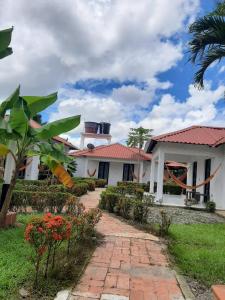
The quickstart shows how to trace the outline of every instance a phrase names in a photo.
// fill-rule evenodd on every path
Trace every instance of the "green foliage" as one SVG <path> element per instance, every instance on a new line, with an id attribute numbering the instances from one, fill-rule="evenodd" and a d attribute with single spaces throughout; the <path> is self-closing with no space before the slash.
<path id="1" fill-rule="evenodd" d="M 119 181 L 118 183 L 117 181 L 117 186 L 123 187 L 127 187 L 127 191 L 133 192 L 132 191 L 136 188 L 140 188 L 144 190 L 145 192 L 149 192 L 149 183 L 141 183 L 126 181 Z"/>
<path id="2" fill-rule="evenodd" d="M 46 180 L 29 180 L 21 179 L 17 179 L 17 181 L 16 182 L 21 185 L 27 185 L 25 186 L 30 185 L 40 186 L 44 186 L 48 185 L 48 181 Z"/>
<path id="3" fill-rule="evenodd" d="M 0 59 L 2 59 L 7 56 L 11 54 L 12 54 L 12 48 L 9 47 L 10 41 L 11 43 L 11 39 L 13 28 L 13 27 L 8 29 L 2 30 L 0 32 Z"/>
<path id="4" fill-rule="evenodd" d="M 136 147 L 140 149 L 142 149 L 145 141 L 148 141 L 151 136 L 152 129 L 146 129 L 142 127 L 138 127 L 140 128 L 130 128 L 130 131 L 128 136 L 127 145 L 130 147 Z"/>
<path id="5" fill-rule="evenodd" d="M 104 188 L 106 186 L 107 182 L 105 179 L 96 179 L 94 178 L 95 183 L 96 187 L 100 188 Z"/>
<path id="6" fill-rule="evenodd" d="M 133 217 L 134 221 L 142 223 L 146 223 L 147 222 L 148 208 L 141 200 L 134 200 L 132 205 L 133 207 Z"/>
<path id="7" fill-rule="evenodd" d="M 189 32 L 193 35 L 189 43 L 190 51 L 190 60 L 191 62 L 200 66 L 199 70 L 195 74 L 194 81 L 196 85 L 200 88 L 204 88 L 204 75 L 209 66 L 216 61 L 220 61 L 225 55 L 225 48 L 224 50 L 225 42 L 225 22 L 224 17 L 225 7 L 224 2 L 221 2 L 212 13 L 196 20 L 190 27 Z"/>
<path id="8" fill-rule="evenodd" d="M 216 203 L 213 201 L 208 201 L 206 204 L 206 211 L 213 213 L 215 212 L 216 208 Z"/>
<path id="9" fill-rule="evenodd" d="M 182 188 L 180 186 L 173 184 L 164 184 L 163 189 L 163 193 L 168 194 L 177 195 L 181 195 L 182 193 Z"/>
<path id="10" fill-rule="evenodd" d="M 31 207 L 34 211 L 43 212 L 45 211 L 61 213 L 64 206 L 65 206 L 66 202 L 71 195 L 69 193 L 61 192 L 54 193 L 52 192 L 28 191 L 18 190 L 14 190 L 10 206 L 13 211 L 20 211 L 27 212 L 28 207 Z"/>
<path id="11" fill-rule="evenodd" d="M 116 208 L 116 213 L 120 215 L 126 219 L 129 219 L 130 217 L 132 207 L 133 203 L 133 200 L 129 198 L 125 197 L 121 197 L 121 199 L 120 197 L 117 205 Z"/>
<path id="12" fill-rule="evenodd" d="M 168 235 L 169 231 L 169 227 L 170 227 L 172 221 L 171 217 L 167 214 L 165 210 L 161 210 L 160 212 L 161 218 L 161 223 L 159 225 L 159 231 L 161 236 L 165 236 Z"/>
<path id="13" fill-rule="evenodd" d="M 171 240 L 169 247 L 170 254 L 172 254 L 176 264 L 181 270 L 183 274 L 196 279 L 209 288 L 212 284 L 225 284 L 225 267 L 224 269 L 225 261 L 225 224 L 202 224 L 182 225 L 172 224 L 169 231 Z"/>
<path id="14" fill-rule="evenodd" d="M 114 212 L 114 208 L 117 206 L 120 196 L 119 194 L 110 192 L 106 192 L 105 194 L 106 204 L 106 208 L 110 213 Z"/>

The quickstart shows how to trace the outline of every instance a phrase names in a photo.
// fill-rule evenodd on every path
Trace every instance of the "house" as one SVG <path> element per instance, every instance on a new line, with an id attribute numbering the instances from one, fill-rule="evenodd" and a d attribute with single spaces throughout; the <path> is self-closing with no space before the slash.
<path id="1" fill-rule="evenodd" d="M 74 176 L 85 177 L 94 177 L 106 179 L 109 185 L 116 185 L 118 181 L 133 181 L 137 180 L 138 172 L 138 166 L 140 161 L 140 182 L 146 183 L 149 181 L 151 164 L 150 162 L 151 158 L 151 154 L 147 154 L 142 150 L 140 151 L 136 148 L 131 148 L 118 143 L 113 144 L 98 146 L 93 149 L 87 149 L 73 152 L 69 154 L 76 158 L 77 166 L 77 170 Z"/>
<path id="2" fill-rule="evenodd" d="M 39 177 L 39 168 L 40 160 L 38 156 L 36 156 L 29 159 L 31 163 L 25 162 L 23 163 L 27 164 L 27 167 L 21 170 L 19 174 L 19 178 L 23 179 L 32 180 L 37 180 Z M 72 150 L 77 150 L 78 148 L 71 143 L 66 139 L 63 138 L 59 136 L 56 136 L 52 138 L 52 141 L 55 143 L 60 143 L 64 145 L 65 151 L 67 153 Z M 30 120 L 30 124 L 31 128 L 40 128 L 41 126 L 40 124 L 33 120 Z"/>
<path id="3" fill-rule="evenodd" d="M 203 206 L 209 199 L 215 201 L 217 209 L 225 209 L 225 186 L 224 182 L 225 174 L 225 128 L 202 126 L 192 126 L 184 129 L 153 137 L 146 145 L 146 152 L 152 154 L 150 182 L 150 192 L 154 194 L 154 182 L 156 182 L 157 188 L 155 193 L 156 201 L 171 205 L 183 205 L 184 201 L 185 195 L 167 195 L 163 194 L 163 179 L 166 160 L 170 160 L 183 163 L 187 163 L 187 185 L 194 186 L 204 182 L 207 178 L 217 170 L 218 170 L 212 180 L 195 189 L 190 190 L 193 196 L 197 194 L 200 201 L 198 205 Z"/>

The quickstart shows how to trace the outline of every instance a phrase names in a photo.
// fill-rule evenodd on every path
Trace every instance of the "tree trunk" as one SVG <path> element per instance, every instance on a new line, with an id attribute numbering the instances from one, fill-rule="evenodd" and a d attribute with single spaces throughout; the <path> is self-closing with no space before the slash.
<path id="1" fill-rule="evenodd" d="M 10 204 L 12 196 L 12 193 L 14 188 L 16 184 L 16 181 L 19 169 L 17 165 L 13 173 L 13 174 L 8 190 L 6 194 L 5 200 L 3 204 L 2 208 L 0 212 L 0 227 L 3 227 L 5 222 L 5 220 Z"/>

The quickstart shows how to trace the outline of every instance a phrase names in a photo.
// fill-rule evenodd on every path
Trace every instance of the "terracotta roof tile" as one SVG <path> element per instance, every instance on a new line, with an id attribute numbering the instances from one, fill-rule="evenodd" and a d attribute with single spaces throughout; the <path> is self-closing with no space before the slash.
<path id="1" fill-rule="evenodd" d="M 151 151 L 154 147 L 157 142 L 162 142 L 181 143 L 188 144 L 207 145 L 211 147 L 216 147 L 220 145 L 225 143 L 225 128 L 219 127 L 197 126 L 193 126 L 180 130 L 153 137 L 152 138 L 149 145 L 148 150 L 149 151 Z"/>
<path id="2" fill-rule="evenodd" d="M 139 157 L 139 152 L 140 151 L 136 148 L 131 148 L 118 143 L 113 144 L 100 146 L 97 147 L 92 150 L 87 149 L 73 152 L 69 154 L 76 157 L 86 156 L 88 157 L 109 158 L 115 159 L 130 160 L 136 160 L 137 162 L 138 158 L 140 158 L 140 160 L 151 160 L 151 154 L 146 154 L 142 149 Z"/>

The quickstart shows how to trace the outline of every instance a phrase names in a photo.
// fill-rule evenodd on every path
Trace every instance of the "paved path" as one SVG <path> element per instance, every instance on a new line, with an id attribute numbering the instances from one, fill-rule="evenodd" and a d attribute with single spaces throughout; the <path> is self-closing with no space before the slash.
<path id="1" fill-rule="evenodd" d="M 107 300 L 184 300 L 183 296 L 176 280 L 174 274 L 168 266 L 167 258 L 163 253 L 162 248 L 157 237 L 150 234 L 144 233 L 104 212 L 102 218 L 97 226 L 97 230 L 105 236 L 104 243 L 96 249 L 91 260 L 84 273 L 79 283 L 73 290 L 69 298 L 71 300 L 94 300 L 98 299 Z M 87 208 L 97 207 L 100 191 L 101 190 L 97 190 L 82 197 L 82 201 Z"/>

